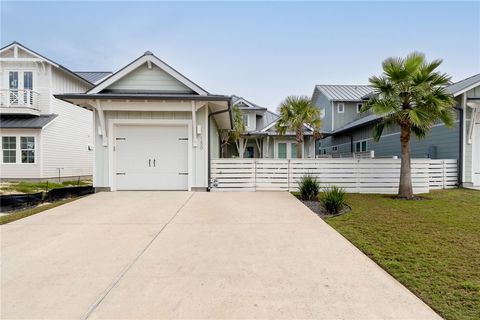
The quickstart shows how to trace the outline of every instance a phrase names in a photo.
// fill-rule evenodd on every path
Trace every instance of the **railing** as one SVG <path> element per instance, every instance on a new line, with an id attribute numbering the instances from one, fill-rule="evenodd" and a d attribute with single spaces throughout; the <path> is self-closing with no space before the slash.
<path id="1" fill-rule="evenodd" d="M 377 158 L 371 159 L 349 158 L 325 158 L 321 159 L 297 159 L 293 160 L 275 159 L 216 159 L 211 162 L 211 191 L 242 191 L 277 190 L 294 191 L 298 190 L 298 182 L 303 176 L 308 175 L 314 176 L 320 183 L 322 187 L 336 186 L 344 188 L 349 193 L 375 193 L 394 194 L 398 192 L 400 172 L 400 159 L 391 159 Z M 424 159 L 411 159 L 412 182 L 414 193 L 427 193 L 432 189 L 448 188 L 455 187 L 457 183 L 457 163 L 455 159 L 438 160 Z"/>
<path id="2" fill-rule="evenodd" d="M 0 102 L 0 107 L 24 108 L 28 108 L 37 109 L 39 93 L 29 89 L 0 89 L 0 93 L 1 97 Z"/>

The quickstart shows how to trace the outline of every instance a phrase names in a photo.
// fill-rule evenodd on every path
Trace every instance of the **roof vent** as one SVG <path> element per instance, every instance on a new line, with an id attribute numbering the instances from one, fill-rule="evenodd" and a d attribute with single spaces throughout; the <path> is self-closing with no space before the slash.
<path id="1" fill-rule="evenodd" d="M 153 53 L 149 51 L 147 51 L 143 54 L 146 55 L 153 55 Z"/>

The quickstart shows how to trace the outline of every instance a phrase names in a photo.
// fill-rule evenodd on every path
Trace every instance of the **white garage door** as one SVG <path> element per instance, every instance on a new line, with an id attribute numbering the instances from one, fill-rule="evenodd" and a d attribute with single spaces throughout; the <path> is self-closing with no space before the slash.
<path id="1" fill-rule="evenodd" d="M 124 125 L 117 127 L 115 141 L 116 145 L 115 149 L 116 157 L 116 182 L 118 190 L 188 190 L 188 126 L 171 126 L 139 125 L 131 126 Z"/>

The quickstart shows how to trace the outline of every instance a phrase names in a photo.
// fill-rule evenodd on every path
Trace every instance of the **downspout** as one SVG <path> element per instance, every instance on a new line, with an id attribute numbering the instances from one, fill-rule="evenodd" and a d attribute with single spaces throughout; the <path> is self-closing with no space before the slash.
<path id="1" fill-rule="evenodd" d="M 231 99 L 227 101 L 227 105 L 228 105 L 227 109 L 217 111 L 209 114 L 208 117 L 208 130 L 207 134 L 208 138 L 208 147 L 209 145 L 208 152 L 208 181 L 207 192 L 209 192 L 211 188 L 210 189 L 211 177 L 211 131 L 210 129 L 211 117 L 215 115 L 227 112 L 229 112 L 229 114 L 230 120 L 233 125 L 233 121 L 232 116 L 230 111 L 231 109 Z"/>
<path id="2" fill-rule="evenodd" d="M 457 109 L 459 113 L 459 154 L 457 178 L 458 180 L 458 186 L 461 186 L 463 183 L 463 153 L 464 145 L 463 147 L 464 139 L 463 135 L 464 125 L 464 111 L 463 109 L 459 107 L 455 107 L 456 111 Z"/>

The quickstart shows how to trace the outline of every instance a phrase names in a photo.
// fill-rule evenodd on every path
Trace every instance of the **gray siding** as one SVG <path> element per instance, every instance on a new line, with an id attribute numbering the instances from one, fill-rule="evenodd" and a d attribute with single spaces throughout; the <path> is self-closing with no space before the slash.
<path id="1" fill-rule="evenodd" d="M 458 121 L 454 128 L 448 128 L 443 125 L 436 125 L 425 139 L 419 140 L 413 136 L 411 140 L 411 151 L 412 157 L 419 158 L 429 157 L 434 158 L 442 158 L 459 159 L 459 128 Z M 387 129 L 378 143 L 373 140 L 371 136 L 373 125 L 369 125 L 351 132 L 354 142 L 367 140 L 367 151 L 374 150 L 377 157 L 396 156 L 400 156 L 399 129 L 394 127 Z M 337 146 L 339 153 L 346 153 L 350 152 L 350 137 L 345 135 L 340 136 L 330 137 L 322 140 L 322 148 L 326 148 L 326 154 L 333 153 L 332 147 Z"/>
<path id="2" fill-rule="evenodd" d="M 313 95 L 312 102 L 314 105 L 322 111 L 323 110 L 324 117 L 322 119 L 322 125 L 321 127 L 323 132 L 331 132 L 332 130 L 332 124 L 331 117 L 332 119 L 331 107 L 331 103 L 326 96 L 322 94 L 317 92 L 317 93 Z"/>
<path id="3" fill-rule="evenodd" d="M 367 115 L 366 113 L 360 114 L 362 113 L 357 113 L 356 109 L 358 103 L 364 103 L 359 101 L 357 102 L 334 102 L 334 129 L 337 129 L 351 122 Z M 338 105 L 342 103 L 344 104 L 344 113 L 338 113 Z"/>

